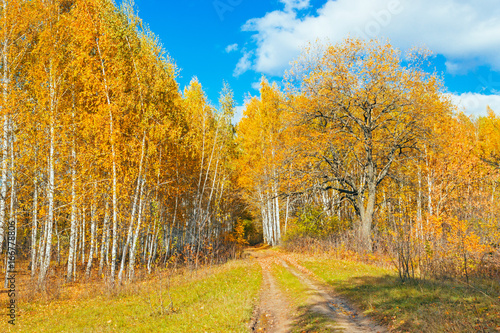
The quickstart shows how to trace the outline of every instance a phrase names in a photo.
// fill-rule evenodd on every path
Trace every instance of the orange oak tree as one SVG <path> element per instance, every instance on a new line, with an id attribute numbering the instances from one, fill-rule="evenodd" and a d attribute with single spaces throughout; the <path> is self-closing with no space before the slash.
<path id="1" fill-rule="evenodd" d="M 366 250 L 371 251 L 372 247 L 371 235 L 373 216 L 376 208 L 378 189 L 395 164 L 413 155 L 427 134 L 430 121 L 440 114 L 450 112 L 450 106 L 440 95 L 441 87 L 439 79 L 422 71 L 419 65 L 426 55 L 418 52 L 410 55 L 404 65 L 400 51 L 388 44 L 350 39 L 338 45 L 311 46 L 295 64 L 289 75 L 288 82 L 293 95 L 290 107 L 297 125 L 304 128 L 302 141 L 296 149 L 296 158 L 309 161 L 315 173 L 313 186 L 326 190 L 333 189 L 343 195 L 351 204 L 359 218 L 359 238 Z"/>

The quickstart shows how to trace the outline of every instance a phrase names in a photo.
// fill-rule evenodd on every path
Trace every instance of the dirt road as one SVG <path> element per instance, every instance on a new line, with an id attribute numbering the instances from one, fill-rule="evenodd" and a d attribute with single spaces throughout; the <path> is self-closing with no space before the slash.
<path id="1" fill-rule="evenodd" d="M 262 288 L 258 306 L 255 310 L 251 327 L 252 332 L 284 333 L 289 332 L 309 332 L 296 324 L 300 321 L 293 314 L 298 312 L 291 306 L 272 273 L 272 264 L 280 265 L 297 277 L 305 288 L 307 295 L 307 311 L 314 316 L 322 317 L 320 327 L 316 327 L 313 331 L 330 332 L 343 332 L 347 333 L 364 332 L 389 332 L 386 328 L 378 325 L 359 311 L 346 300 L 337 295 L 327 286 L 319 281 L 306 269 L 289 256 L 281 254 L 275 251 L 258 249 L 247 251 L 248 255 L 258 260 L 262 268 L 263 280 Z"/>

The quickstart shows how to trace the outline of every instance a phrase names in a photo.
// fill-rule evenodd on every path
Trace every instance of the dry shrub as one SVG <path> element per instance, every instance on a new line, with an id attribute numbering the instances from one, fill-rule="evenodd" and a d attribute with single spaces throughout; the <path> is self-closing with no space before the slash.
<path id="1" fill-rule="evenodd" d="M 492 279 L 496 279 L 500 284 L 500 249 L 496 249 L 486 253 L 483 255 L 477 267 L 477 273 L 483 276 Z"/>
<path id="2" fill-rule="evenodd" d="M 417 278 L 425 279 L 429 278 L 448 279 L 462 278 L 468 282 L 470 277 L 477 276 L 483 276 L 487 272 L 492 275 L 498 274 L 495 264 L 498 264 L 498 258 L 488 254 L 492 252 L 492 248 L 483 242 L 474 229 L 470 222 L 452 217 L 432 216 L 424 220 L 416 221 L 410 217 L 399 217 L 395 215 L 391 230 L 387 230 L 385 235 L 386 247 L 393 258 L 394 266 L 397 268 L 402 281 Z"/>

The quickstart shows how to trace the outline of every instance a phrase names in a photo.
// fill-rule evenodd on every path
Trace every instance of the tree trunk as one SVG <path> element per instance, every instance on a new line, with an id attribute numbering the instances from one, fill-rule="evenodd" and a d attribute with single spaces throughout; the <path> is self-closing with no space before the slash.
<path id="1" fill-rule="evenodd" d="M 112 209 L 113 231 L 112 254 L 111 273 L 110 271 L 111 279 L 111 283 L 114 284 L 117 257 L 118 227 L 118 216 L 117 181 L 116 160 L 116 156 L 114 140 L 114 124 L 111 99 L 110 98 L 104 62 L 100 48 L 99 39 L 97 36 L 96 40 L 96 44 L 101 66 L 101 70 L 103 77 L 104 88 L 109 112 L 109 137 L 111 146 L 112 168 Z"/>
<path id="2" fill-rule="evenodd" d="M 127 236 L 127 240 L 124 247 L 123 246 L 123 251 L 121 263 L 119 272 L 118 277 L 119 282 L 121 282 L 123 277 L 124 267 L 128 249 L 130 244 L 132 240 L 133 232 L 133 225 L 135 220 L 135 216 L 137 207 L 137 201 L 141 195 L 142 183 L 141 185 L 142 179 L 142 171 L 144 155 L 146 135 L 144 132 L 143 136 L 141 156 L 139 167 L 139 171 L 137 179 L 137 183 L 133 203 L 130 223 Z M 139 213 L 142 207 L 139 206 Z M 142 201 L 142 198 L 140 198 L 140 205 Z"/>
<path id="3" fill-rule="evenodd" d="M 140 191 L 140 196 L 139 209 L 138 213 L 136 230 L 134 235 L 133 238 L 130 251 L 129 266 L 129 270 L 128 279 L 132 281 L 134 274 L 134 267 L 135 263 L 136 247 L 137 240 L 139 233 L 142 219 L 143 199 L 143 183 L 144 181 L 141 182 Z"/>
<path id="4" fill-rule="evenodd" d="M 70 237 L 68 258 L 67 273 L 67 280 L 68 282 L 72 279 L 73 260 L 75 256 L 76 232 L 76 227 L 77 223 L 76 218 L 77 209 L 76 200 L 76 156 L 75 143 L 73 138 L 73 142 L 71 154 L 72 159 L 71 178 L 72 183 L 71 186 L 71 204 L 70 227 Z"/>
<path id="5" fill-rule="evenodd" d="M 96 230 L 95 211 L 95 205 L 96 204 L 92 203 L 91 210 L 91 239 L 90 250 L 86 271 L 86 277 L 89 278 L 90 276 L 94 254 L 94 247 Z"/>
<path id="6" fill-rule="evenodd" d="M 109 204 L 107 198 L 106 200 L 105 207 L 105 211 L 103 225 L 101 243 L 101 250 L 99 268 L 99 275 L 101 275 L 103 271 L 104 262 L 106 261 L 106 264 L 109 264 L 108 260 L 109 244 L 109 219 L 108 210 Z"/>
<path id="7" fill-rule="evenodd" d="M 6 208 L 7 186 L 7 179 L 8 157 L 8 125 L 9 119 L 6 113 L 4 116 L 3 125 L 2 151 L 2 165 L 1 184 L 0 207 L 0 254 L 3 248 Z M 4 112 L 7 112 L 4 106 Z M 5 80 L 5 74 L 4 77 Z"/>
<path id="8" fill-rule="evenodd" d="M 358 198 L 358 202 L 360 217 L 360 228 L 359 232 L 360 240 L 360 244 L 363 249 L 368 252 L 372 252 L 373 248 L 372 247 L 371 231 L 372 227 L 374 210 L 375 210 L 376 191 L 376 183 L 372 183 L 368 185 L 368 189 L 366 195 L 366 199 L 362 193 Z"/>
<path id="9" fill-rule="evenodd" d="M 12 136 L 12 124 L 9 129 L 11 133 L 10 145 L 11 155 L 11 186 L 10 209 L 10 214 L 8 232 L 8 251 L 6 251 L 6 255 L 10 257 L 10 253 L 8 252 L 14 251 L 16 254 L 17 238 L 17 222 L 15 202 L 16 198 L 16 194 L 15 169 L 15 156 L 13 147 L 13 143 L 14 139 Z M 8 284 L 9 272 L 15 272 L 15 266 L 13 270 L 7 267 L 4 286 L 7 290 Z M 11 228 L 12 224 L 14 227 L 14 234 L 12 238 L 11 232 Z M 15 265 L 15 259 L 13 264 Z M 14 254 L 14 258 L 16 257 Z"/>
<path id="10" fill-rule="evenodd" d="M 7 157 L 8 143 L 8 126 L 9 120 L 7 107 L 9 83 L 9 74 L 8 51 L 9 42 L 7 34 L 8 34 L 7 23 L 7 0 L 2 0 L 3 14 L 3 34 L 4 32 L 2 47 L 2 79 L 3 101 L 2 110 L 4 115 L 3 118 L 3 127 L 2 150 L 2 166 L 0 200 L 0 253 L 2 252 L 5 235 L 5 217 L 7 186 L 7 169 L 8 165 L 7 163 L 8 155 Z"/>
<path id="11" fill-rule="evenodd" d="M 83 208 L 82 215 L 81 238 L 82 236 L 81 243 L 81 249 L 82 267 L 84 266 L 85 262 L 85 242 L 86 224 L 86 213 L 85 208 Z"/>
<path id="12" fill-rule="evenodd" d="M 52 232 L 54 221 L 54 194 L 55 190 L 54 169 L 54 157 L 55 135 L 55 89 L 52 74 L 52 64 L 50 64 L 49 88 L 50 106 L 50 141 L 49 154 L 48 173 L 49 175 L 47 185 L 47 190 L 48 210 L 46 224 L 47 225 L 46 229 L 47 235 L 45 247 L 45 255 L 41 269 L 39 279 L 40 284 L 44 282 L 50 265 L 52 245 Z"/>
<path id="13" fill-rule="evenodd" d="M 36 254 L 37 256 L 36 248 L 38 216 L 37 214 L 38 210 L 38 187 L 37 176 L 35 176 L 34 183 L 33 206 L 32 230 L 31 239 L 31 276 L 34 277 L 36 270 Z"/>

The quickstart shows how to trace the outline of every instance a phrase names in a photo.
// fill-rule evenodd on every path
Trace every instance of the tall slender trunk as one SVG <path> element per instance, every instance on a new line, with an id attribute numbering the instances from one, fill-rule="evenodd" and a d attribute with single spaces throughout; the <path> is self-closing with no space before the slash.
<path id="1" fill-rule="evenodd" d="M 2 0 L 3 16 L 3 33 L 4 31 L 2 50 L 2 80 L 3 103 L 2 108 L 3 114 L 3 127 L 2 150 L 2 165 L 0 199 L 0 254 L 2 251 L 5 232 L 5 217 L 7 186 L 7 165 L 8 126 L 9 120 L 7 107 L 9 83 L 9 73 L 8 50 L 9 45 L 7 23 L 7 0 Z"/>
<path id="2" fill-rule="evenodd" d="M 73 280 L 76 280 L 77 267 L 77 263 L 78 251 L 79 245 L 81 248 L 81 243 L 79 237 L 81 230 L 81 224 L 79 221 L 78 216 L 76 220 L 77 222 L 77 224 L 75 230 L 75 249 L 73 257 L 73 267 L 72 272 L 73 270 Z"/>
<path id="3" fill-rule="evenodd" d="M 418 183 L 417 204 L 417 221 L 419 226 L 418 230 L 420 234 L 421 240 L 423 240 L 423 233 L 422 212 L 422 182 L 421 169 L 419 165 L 418 167 Z"/>
<path id="4" fill-rule="evenodd" d="M 142 170 L 143 165 L 145 145 L 146 138 L 146 134 L 144 131 L 143 137 L 141 155 L 140 163 L 139 168 L 139 173 L 137 178 L 137 182 L 134 199 L 133 203 L 132 208 L 131 218 L 126 241 L 123 251 L 121 263 L 119 272 L 118 279 L 121 283 L 123 277 L 124 267 L 128 249 L 131 241 L 132 241 L 133 231 L 133 225 L 135 220 L 135 216 L 137 207 L 137 201 L 141 195 Z M 139 211 L 141 208 L 139 205 Z"/>
<path id="5" fill-rule="evenodd" d="M 33 206 L 32 230 L 31 237 L 31 276 L 34 277 L 36 270 L 36 254 L 37 256 L 36 247 L 37 234 L 38 222 L 38 185 L 37 176 L 35 175 L 34 183 Z"/>
<path id="6" fill-rule="evenodd" d="M 44 281 L 50 265 L 52 245 L 52 232 L 54 221 L 54 199 L 55 185 L 54 164 L 55 130 L 55 89 L 52 72 L 52 63 L 50 63 L 49 89 L 50 107 L 49 111 L 50 117 L 50 135 L 49 152 L 48 175 L 47 190 L 48 210 L 46 222 L 47 234 L 45 249 L 45 255 L 41 269 L 39 279 L 40 284 Z"/>
<path id="7" fill-rule="evenodd" d="M 143 241 L 142 239 L 143 245 L 143 250 L 142 261 L 143 263 L 146 262 L 146 257 L 148 246 L 147 244 L 148 242 L 150 231 L 150 225 L 149 223 L 147 227 L 147 231 L 146 233 L 143 237 Z"/>
<path id="8" fill-rule="evenodd" d="M 136 248 L 137 240 L 139 233 L 142 219 L 143 199 L 143 186 L 144 181 L 141 181 L 140 192 L 139 210 L 138 213 L 136 230 L 134 235 L 133 238 L 130 251 L 129 266 L 129 272 L 128 276 L 129 280 L 133 279 L 134 273 L 135 258 L 136 252 Z"/>
<path id="9" fill-rule="evenodd" d="M 274 202 L 275 218 L 275 240 L 276 244 L 274 245 L 278 245 L 281 240 L 281 233 L 280 218 L 279 199 L 276 191 L 275 194 Z"/>
<path id="10" fill-rule="evenodd" d="M 168 255 L 172 253 L 175 249 L 172 248 L 173 235 L 175 226 L 177 219 L 176 220 L 177 214 L 178 204 L 179 198 L 177 194 L 176 196 L 174 210 L 173 218 L 172 219 L 172 223 L 169 229 L 169 233 L 168 244 L 166 251 L 166 254 L 165 263 L 168 259 Z M 175 245 L 178 246 L 178 244 Z"/>
<path id="11" fill-rule="evenodd" d="M 112 211 L 113 231 L 112 235 L 113 237 L 112 246 L 111 273 L 110 271 L 111 278 L 111 282 L 114 283 L 117 254 L 118 223 L 117 216 L 117 179 L 115 158 L 114 145 L 112 143 L 112 157 L 113 161 L 112 170 L 113 178 L 112 193 L 113 191 L 112 198 Z M 112 125 L 110 125 L 111 131 L 112 129 Z M 112 124 L 112 122 L 109 123 Z"/>
<path id="12" fill-rule="evenodd" d="M 90 273 L 91 271 L 94 254 L 94 247 L 96 230 L 95 205 L 93 201 L 91 208 L 91 240 L 89 256 L 86 271 L 86 278 L 90 277 Z"/>
<path id="13" fill-rule="evenodd" d="M 427 192 L 428 200 L 428 207 L 427 224 L 429 221 L 429 217 L 433 215 L 432 198 L 433 185 L 433 181 L 431 173 L 432 173 L 432 169 L 430 167 L 429 158 L 428 156 L 426 146 L 425 149 L 426 159 L 427 173 L 428 193 Z"/>
<path id="14" fill-rule="evenodd" d="M 16 206 L 15 208 L 16 200 L 16 193 L 15 170 L 15 154 L 13 144 L 14 139 L 12 137 L 12 125 L 11 123 L 9 129 L 11 133 L 10 145 L 11 155 L 11 173 L 10 171 L 11 179 L 11 185 L 10 208 L 10 212 L 8 234 L 8 250 L 5 254 L 9 257 L 12 250 L 16 253 L 17 239 L 17 227 Z M 9 272 L 16 270 L 14 269 L 6 269 L 5 281 L 4 286 L 7 290 L 8 284 Z M 15 227 L 14 228 L 14 234 L 12 238 L 11 231 L 11 226 Z M 14 267 L 15 265 L 15 259 L 14 261 Z"/>
<path id="15" fill-rule="evenodd" d="M 8 154 L 8 127 L 9 119 L 6 113 L 3 120 L 3 127 L 2 150 L 2 171 L 1 175 L 0 206 L 0 254 L 3 248 L 4 234 L 5 221 L 6 209 L 7 185 Z M 4 107 L 4 112 L 8 112 L 5 109 Z"/>
<path id="16" fill-rule="evenodd" d="M 105 210 L 103 224 L 101 243 L 101 250 L 99 268 L 99 275 L 102 275 L 103 268 L 104 264 L 104 262 L 109 263 L 108 259 L 109 245 L 109 217 L 108 213 L 109 203 L 106 197 Z"/>
<path id="17" fill-rule="evenodd" d="M 266 196 L 268 220 L 268 224 L 270 237 L 270 245 L 272 246 L 276 245 L 275 242 L 275 229 L 274 231 L 275 225 L 275 221 L 274 217 L 275 217 L 273 210 L 273 204 L 272 200 L 267 192 Z"/>
<path id="18" fill-rule="evenodd" d="M 57 265 L 60 266 L 61 259 L 60 242 L 60 234 L 58 229 L 58 225 L 55 221 L 54 225 L 55 233 L 57 240 L 57 252 L 56 250 L 57 256 Z"/>
<path id="19" fill-rule="evenodd" d="M 45 251 L 45 246 L 47 235 L 47 223 L 45 223 L 41 225 L 41 229 L 40 236 L 38 244 L 38 256 L 36 266 L 40 270 L 42 269 Z"/>
<path id="20" fill-rule="evenodd" d="M 153 248 L 156 248 L 157 240 L 157 236 L 160 229 L 158 227 L 158 231 L 156 231 L 156 224 L 155 227 L 153 231 L 152 240 L 150 243 L 149 251 L 149 255 L 147 263 L 147 268 L 149 275 L 151 272 L 151 265 L 154 258 L 156 254 L 156 251 L 153 252 Z"/>
<path id="21" fill-rule="evenodd" d="M 106 72 L 98 38 L 97 36 L 96 41 L 97 50 L 99 55 L 101 65 L 101 69 L 103 77 L 104 88 L 109 112 L 109 136 L 111 148 L 112 162 L 112 209 L 113 231 L 112 254 L 111 273 L 110 271 L 111 279 L 111 283 L 114 284 L 117 257 L 118 227 L 118 210 L 117 187 L 116 153 L 115 151 L 114 132 L 114 122 L 113 118 L 112 105 L 108 88 Z"/>
<path id="22" fill-rule="evenodd" d="M 285 237 L 286 237 L 287 227 L 288 220 L 289 216 L 289 201 L 290 197 L 291 196 L 287 195 L 286 206 L 285 215 L 284 232 Z"/>
<path id="23" fill-rule="evenodd" d="M 72 276 L 73 260 L 76 249 L 75 250 L 76 238 L 76 227 L 77 223 L 76 218 L 77 209 L 76 198 L 76 158 L 75 139 L 73 138 L 72 148 L 71 153 L 72 162 L 71 171 L 71 199 L 70 232 L 70 238 L 68 258 L 67 273 L 67 281 L 70 281 Z M 74 111 L 73 116 L 74 118 Z"/>
<path id="24" fill-rule="evenodd" d="M 81 235 L 81 245 L 80 250 L 81 248 L 82 267 L 84 266 L 85 262 L 85 244 L 86 224 L 86 214 L 85 209 L 84 207 L 81 216 L 82 216 Z"/>

